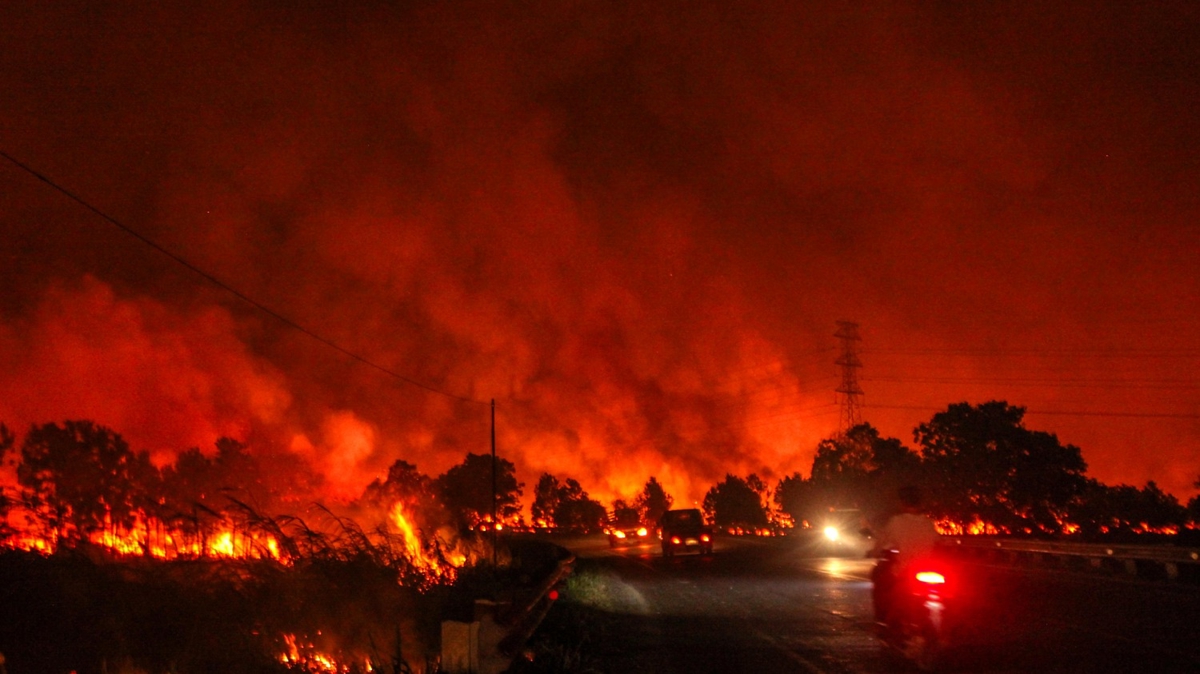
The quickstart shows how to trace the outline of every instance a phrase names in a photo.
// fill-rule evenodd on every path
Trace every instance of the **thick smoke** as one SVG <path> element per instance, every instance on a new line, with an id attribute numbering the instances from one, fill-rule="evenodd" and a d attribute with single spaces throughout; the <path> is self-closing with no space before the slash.
<path id="1" fill-rule="evenodd" d="M 324 476 L 329 496 L 347 499 L 399 457 L 434 475 L 488 444 L 488 400 L 497 399 L 497 444 L 530 485 L 541 471 L 577 477 L 596 497 L 630 496 L 652 474 L 685 503 L 729 472 L 773 477 L 808 468 L 816 442 L 836 427 L 833 321 L 850 317 L 864 324 L 867 402 L 884 406 L 865 415 L 886 433 L 909 441 L 911 427 L 951 401 L 999 398 L 1031 407 L 1029 423 L 1083 447 L 1094 476 L 1188 492 L 1200 459 L 1196 420 L 1036 415 L 1035 411 L 1124 410 L 1195 414 L 1197 391 L 1063 385 L 1062 380 L 1196 380 L 1195 317 L 1179 310 L 1198 298 L 1194 150 L 1195 54 L 1169 8 L 1116 17 L 1078 7 L 1012 18 L 904 3 L 857 12 L 786 4 L 558 3 L 523 13 L 487 3 L 368 3 L 345 6 L 236 4 L 138 10 L 94 5 L 4 8 L 0 46 L 13 62 L 0 76 L 5 147 L 197 265 L 296 322 L 379 365 L 452 396 L 433 394 L 363 365 L 254 310 L 8 166 L 0 171 L 5 238 L 0 420 L 17 427 L 70 417 L 93 417 L 168 460 L 173 452 L 229 435 L 296 452 Z"/>

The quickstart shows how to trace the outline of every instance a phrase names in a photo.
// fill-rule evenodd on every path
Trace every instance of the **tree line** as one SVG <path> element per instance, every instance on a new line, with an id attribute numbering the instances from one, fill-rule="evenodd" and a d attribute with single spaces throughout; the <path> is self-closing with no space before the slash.
<path id="1" fill-rule="evenodd" d="M 1061 443 L 1053 433 L 1030 429 L 1024 423 L 1025 408 L 998 400 L 976 405 L 953 403 L 913 430 L 916 449 L 906 447 L 899 439 L 883 437 L 871 424 L 858 425 L 843 436 L 822 441 L 817 449 L 809 479 L 796 474 L 782 478 L 773 495 L 778 508 L 800 519 L 825 509 L 858 509 L 869 518 L 887 516 L 898 486 L 916 485 L 924 495 L 924 506 L 948 532 L 1046 536 L 1072 534 L 1094 537 L 1102 535 L 1175 532 L 1200 522 L 1200 497 L 1193 498 L 1185 505 L 1150 481 L 1145 486 L 1107 485 L 1086 475 L 1087 466 L 1078 447 Z"/>
<path id="2" fill-rule="evenodd" d="M 86 419 L 34 425 L 17 447 L 15 433 L 0 423 L 0 461 L 16 471 L 16 486 L 0 492 L 0 540 L 33 534 L 68 548 L 98 535 L 133 536 L 143 544 L 167 530 L 187 543 L 201 542 L 225 525 L 293 513 L 307 505 L 305 498 L 315 492 L 320 480 L 287 454 L 251 450 L 243 443 L 226 437 L 218 440 L 212 453 L 194 447 L 181 452 L 174 463 L 158 469 L 146 451 L 133 451 L 119 433 Z M 385 478 L 374 480 L 348 509 L 351 514 L 368 509 L 389 510 L 400 504 L 405 516 L 430 529 L 449 525 L 466 531 L 492 518 L 492 461 L 489 455 L 468 454 L 462 463 L 431 479 L 403 460 L 393 463 Z M 497 460 L 497 514 L 503 522 L 519 516 L 522 490 L 511 461 Z"/>
<path id="3" fill-rule="evenodd" d="M 1025 427 L 1024 408 L 994 400 L 977 405 L 954 403 L 914 429 L 915 449 L 865 423 L 818 444 L 808 478 L 797 472 L 780 478 L 772 489 L 758 475 L 727 475 L 707 491 L 701 505 L 711 523 L 721 528 L 750 530 L 816 523 L 828 511 L 857 511 L 867 520 L 886 517 L 899 486 L 916 485 L 925 493 L 926 507 L 947 532 L 1096 536 L 1110 534 L 1178 531 L 1200 522 L 1200 496 L 1184 505 L 1151 482 L 1141 487 L 1103 484 L 1088 476 L 1080 448 L 1062 444 L 1054 434 Z M 158 469 L 145 451 L 134 452 L 118 433 L 85 419 L 32 426 L 18 447 L 14 433 L 0 423 L 0 460 L 16 468 L 17 486 L 0 494 L 0 535 L 36 530 L 68 544 L 102 532 L 121 531 L 158 527 L 201 538 L 217 523 L 248 512 L 287 513 L 301 507 L 304 496 L 316 492 L 319 480 L 286 455 L 250 450 L 238 441 L 223 437 L 209 454 L 193 447 L 180 453 L 174 463 Z M 450 527 L 465 531 L 490 526 L 493 509 L 493 463 L 489 455 L 469 454 L 461 462 L 435 478 L 398 459 L 384 476 L 371 482 L 351 507 L 376 510 L 397 508 L 427 528 Z M 588 533 L 612 524 L 654 523 L 675 501 L 653 475 L 637 495 L 605 505 L 590 496 L 576 479 L 543 473 L 534 487 L 529 525 Z M 523 527 L 522 490 L 513 462 L 498 457 L 495 477 L 496 513 L 501 523 Z M 12 526 L 10 512 L 26 519 L 25 526 Z"/>

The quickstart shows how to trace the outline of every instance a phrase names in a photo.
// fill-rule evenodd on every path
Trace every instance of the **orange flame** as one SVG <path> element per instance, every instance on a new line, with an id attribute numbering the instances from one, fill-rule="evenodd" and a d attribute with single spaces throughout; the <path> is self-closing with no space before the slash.
<path id="1" fill-rule="evenodd" d="M 84 538 L 87 543 L 101 548 L 116 556 L 146 556 L 158 559 L 200 558 L 269 559 L 287 563 L 274 536 L 240 529 L 233 522 L 226 520 L 218 522 L 212 530 L 202 533 L 186 533 L 181 530 L 169 528 L 160 520 L 137 512 L 131 526 L 121 526 L 113 523 L 110 516 L 106 516 L 101 530 L 87 534 Z M 48 555 L 56 552 L 60 543 L 56 532 L 23 531 L 0 542 L 0 546 Z"/>
<path id="2" fill-rule="evenodd" d="M 456 576 L 457 570 L 466 563 L 468 556 L 457 548 L 445 551 L 439 556 L 436 551 L 429 550 L 418 531 L 406 514 L 403 502 L 396 502 L 390 512 L 390 522 L 403 541 L 405 551 L 411 563 L 429 577 L 437 579 L 452 580 Z"/>
<path id="3" fill-rule="evenodd" d="M 339 662 L 334 656 L 319 651 L 311 640 L 298 640 L 294 634 L 284 634 L 283 638 L 286 650 L 278 656 L 279 661 L 290 669 L 315 674 L 347 674 L 354 670 L 354 665 Z M 374 671 L 369 659 L 363 659 L 362 671 L 370 672 Z"/>

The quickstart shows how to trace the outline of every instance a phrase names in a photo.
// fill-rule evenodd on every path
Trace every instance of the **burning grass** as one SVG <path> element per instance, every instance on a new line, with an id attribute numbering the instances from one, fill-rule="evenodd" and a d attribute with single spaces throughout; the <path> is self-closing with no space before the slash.
<path id="1" fill-rule="evenodd" d="M 297 517 L 265 517 L 240 504 L 204 537 L 208 544 L 169 550 L 148 544 L 153 538 L 122 537 L 119 529 L 71 542 L 25 533 L 9 540 L 22 546 L 0 552 L 0 577 L 6 578 L 0 603 L 0 649 L 13 672 L 317 672 L 326 673 L 434 671 L 440 618 L 455 600 L 455 581 L 477 586 L 476 577 L 493 573 L 476 568 L 473 561 L 493 559 L 488 539 L 461 538 L 446 531 L 427 534 L 412 523 L 398 504 L 376 528 L 364 529 L 353 520 L 318 507 L 318 528 Z"/>

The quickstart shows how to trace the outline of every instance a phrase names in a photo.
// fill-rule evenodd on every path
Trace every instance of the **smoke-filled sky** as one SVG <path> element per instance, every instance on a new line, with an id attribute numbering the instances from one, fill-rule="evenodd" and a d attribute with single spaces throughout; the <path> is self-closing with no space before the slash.
<path id="1" fill-rule="evenodd" d="M 1026 424 L 1081 447 L 1091 475 L 1109 483 L 1157 484 L 1186 498 L 1200 474 L 1200 131 L 1200 13 L 1194 3 L 1000 3 L 595 2 L 375 2 L 3 3 L 0 16 L 0 148 L 199 269 L 326 340 L 433 392 L 367 366 L 270 316 L 73 202 L 8 161 L 0 161 L 0 420 L 21 433 L 31 424 L 85 417 L 110 426 L 161 461 L 225 435 L 304 458 L 326 479 L 326 495 L 348 499 L 399 457 L 434 475 L 489 445 L 487 400 L 496 399 L 498 452 L 516 462 L 528 492 L 542 471 L 577 478 L 594 497 L 629 497 L 653 474 L 682 502 L 696 500 L 727 472 L 775 478 L 809 469 L 816 443 L 838 429 L 836 320 L 860 323 L 864 419 L 911 445 L 913 427 L 951 402 L 1001 399 L 1030 408 Z"/>

